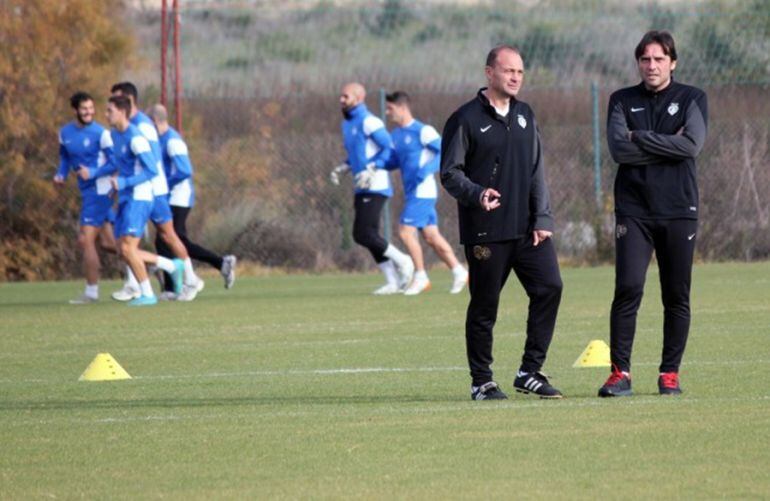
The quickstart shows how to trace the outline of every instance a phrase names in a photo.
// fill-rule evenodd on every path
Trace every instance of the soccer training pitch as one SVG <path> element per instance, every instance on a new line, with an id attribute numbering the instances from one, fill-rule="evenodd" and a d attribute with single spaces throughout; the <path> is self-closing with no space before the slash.
<path id="1" fill-rule="evenodd" d="M 651 267 L 639 321 L 633 360 L 634 397 L 611 400 L 596 399 L 596 391 L 608 374 L 608 369 L 572 369 L 572 364 L 591 339 L 608 339 L 608 318 L 613 282 L 612 267 L 563 269 L 564 295 L 546 371 L 567 397 L 560 401 L 543 401 L 513 393 L 511 384 L 523 347 L 526 300 L 515 279 L 506 287 L 496 331 L 496 378 L 511 398 L 503 402 L 471 402 L 463 330 L 467 293 L 449 296 L 449 272 L 434 270 L 432 291 L 416 297 L 374 297 L 368 293 L 380 283 L 377 275 L 282 276 L 240 279 L 230 292 L 212 277 L 196 302 L 135 309 L 104 299 L 97 305 L 74 307 L 65 302 L 81 292 L 81 282 L 0 284 L 0 499 L 141 498 L 203 499 L 220 498 L 390 499 L 711 498 L 768 498 L 770 492 L 770 263 L 696 265 L 694 270 L 693 321 L 682 373 L 683 397 L 658 397 L 656 384 L 662 321 L 657 271 Z M 134 377 L 129 381 L 81 382 L 77 379 L 98 352 L 109 352 Z M 103 299 L 119 284 L 102 284 Z"/>

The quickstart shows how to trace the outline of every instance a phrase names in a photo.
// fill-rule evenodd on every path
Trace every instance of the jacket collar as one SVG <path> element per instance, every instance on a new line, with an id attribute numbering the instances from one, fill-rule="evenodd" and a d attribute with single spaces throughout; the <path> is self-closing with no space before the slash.
<path id="1" fill-rule="evenodd" d="M 511 97 L 509 109 L 508 114 L 504 117 L 500 116 L 494 106 L 490 102 L 484 93 L 487 89 L 487 87 L 483 87 L 478 90 L 477 97 L 481 104 L 484 109 L 493 117 L 501 121 L 510 123 L 511 116 L 513 115 L 513 109 L 517 101 L 515 97 Z"/>
<path id="2" fill-rule="evenodd" d="M 666 87 L 661 90 L 657 91 L 652 91 L 646 88 L 643 81 L 639 83 L 639 87 L 642 93 L 650 97 L 657 96 L 663 96 L 669 92 L 676 84 L 675 80 L 673 75 L 672 75 L 669 83 Z"/>
<path id="3" fill-rule="evenodd" d="M 350 120 L 356 118 L 366 115 L 368 112 L 366 105 L 362 102 L 351 109 L 343 113 L 346 120 Z"/>

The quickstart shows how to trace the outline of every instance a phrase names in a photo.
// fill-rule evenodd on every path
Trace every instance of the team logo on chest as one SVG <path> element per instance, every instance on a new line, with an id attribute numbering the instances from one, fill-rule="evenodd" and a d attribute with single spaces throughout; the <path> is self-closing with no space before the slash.
<path id="1" fill-rule="evenodd" d="M 351 130 L 351 134 L 353 135 L 357 135 L 358 129 L 357 131 L 357 127 L 353 127 Z"/>
<path id="2" fill-rule="evenodd" d="M 121 149 L 121 151 L 124 155 L 127 151 L 127 146 L 125 145 L 123 145 Z"/>
<path id="3" fill-rule="evenodd" d="M 83 146 L 87 148 L 90 144 L 90 140 L 89 138 L 85 138 L 83 142 Z"/>
<path id="4" fill-rule="evenodd" d="M 409 145 L 412 141 L 412 140 L 411 136 L 407 135 L 404 139 L 404 143 L 407 145 Z"/>
<path id="5" fill-rule="evenodd" d="M 676 114 L 678 112 L 679 108 L 679 104 L 676 102 L 672 102 L 669 106 L 667 110 L 668 114 L 672 116 Z"/>
<path id="6" fill-rule="evenodd" d="M 527 127 L 527 121 L 525 117 L 523 115 L 519 114 L 517 116 L 517 121 L 521 128 L 524 129 Z"/>

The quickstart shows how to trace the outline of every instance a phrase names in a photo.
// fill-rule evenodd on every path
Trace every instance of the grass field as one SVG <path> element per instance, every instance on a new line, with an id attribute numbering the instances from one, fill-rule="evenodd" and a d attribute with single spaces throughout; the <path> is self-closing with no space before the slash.
<path id="1" fill-rule="evenodd" d="M 545 370 L 567 397 L 561 401 L 541 401 L 509 392 L 511 400 L 500 402 L 470 402 L 462 326 L 467 298 L 447 295 L 448 272 L 433 271 L 434 290 L 418 298 L 369 296 L 380 279 L 374 275 L 283 276 L 241 279 L 230 292 L 212 277 L 198 301 L 137 310 L 109 301 L 86 307 L 68 306 L 66 300 L 80 293 L 80 282 L 0 284 L 0 499 L 79 498 L 316 498 L 484 498 L 527 499 L 560 498 L 770 498 L 770 263 L 698 265 L 694 270 L 693 323 L 681 379 L 685 393 L 680 399 L 656 395 L 662 317 L 656 271 L 652 267 L 639 320 L 634 356 L 634 397 L 609 401 L 594 397 L 608 370 L 570 367 L 591 339 L 606 339 L 613 278 L 612 268 L 563 269 L 565 291 L 555 337 Z M 496 333 L 496 378 L 508 391 L 522 351 L 526 301 L 520 288 L 512 282 L 505 292 Z M 115 382 L 78 382 L 78 378 L 93 357 L 102 350 L 111 353 L 134 378 Z M 103 284 L 103 297 L 118 284 Z"/>

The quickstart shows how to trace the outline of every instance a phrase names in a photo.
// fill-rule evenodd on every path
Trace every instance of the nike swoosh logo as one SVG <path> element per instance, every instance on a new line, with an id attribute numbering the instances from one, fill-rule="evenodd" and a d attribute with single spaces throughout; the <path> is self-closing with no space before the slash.
<path id="1" fill-rule="evenodd" d="M 638 108 L 631 107 L 630 111 L 633 113 L 644 110 L 646 108 L 642 107 Z"/>
<path id="2" fill-rule="evenodd" d="M 695 234 L 690 235 L 686 238 L 688 238 L 688 240 L 692 240 L 695 236 L 697 234 L 693 233 Z"/>
<path id="3" fill-rule="evenodd" d="M 362 202 L 364 203 L 368 203 L 372 200 L 369 198 L 362 198 Z"/>
<path id="4" fill-rule="evenodd" d="M 488 126 L 481 128 L 480 129 L 481 132 L 484 133 L 491 128 L 491 125 L 488 125 Z"/>

